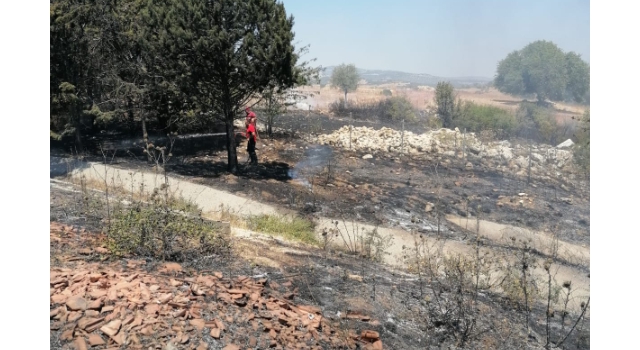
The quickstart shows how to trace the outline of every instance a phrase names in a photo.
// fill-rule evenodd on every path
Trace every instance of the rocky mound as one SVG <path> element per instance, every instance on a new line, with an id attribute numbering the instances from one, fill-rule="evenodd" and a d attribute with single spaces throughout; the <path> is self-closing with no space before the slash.
<path id="1" fill-rule="evenodd" d="M 325 134 L 314 137 L 311 141 L 321 144 L 375 154 L 384 153 L 404 153 L 412 155 L 441 155 L 447 157 L 460 157 L 464 154 L 469 162 L 466 167 L 472 167 L 481 163 L 501 171 L 507 171 L 522 175 L 528 170 L 530 147 L 507 141 L 494 141 L 484 142 L 474 133 L 467 133 L 463 135 L 457 128 L 454 130 L 442 128 L 421 134 L 405 131 L 403 140 L 401 131 L 383 127 L 377 130 L 370 127 L 353 127 L 345 126 L 330 134 Z M 531 149 L 531 173 L 540 176 L 555 176 L 554 172 L 560 172 L 570 174 L 575 172 L 572 160 L 571 143 L 565 142 L 556 147 L 542 144 L 534 145 Z M 373 157 L 366 154 L 366 158 Z"/>

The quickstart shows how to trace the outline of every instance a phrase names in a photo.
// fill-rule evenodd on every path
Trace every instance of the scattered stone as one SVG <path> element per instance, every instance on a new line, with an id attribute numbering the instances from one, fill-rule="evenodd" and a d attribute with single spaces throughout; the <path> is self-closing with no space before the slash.
<path id="1" fill-rule="evenodd" d="M 90 334 L 88 339 L 89 343 L 92 347 L 95 346 L 103 345 L 107 344 L 105 342 L 100 335 L 96 334 Z"/>
<path id="2" fill-rule="evenodd" d="M 67 318 L 67 322 L 74 322 L 78 320 L 82 317 L 83 314 L 80 312 L 74 312 L 76 311 L 69 313 L 68 317 Z"/>
<path id="3" fill-rule="evenodd" d="M 189 321 L 190 325 L 191 325 L 199 331 L 201 331 L 204 329 L 205 325 L 205 320 L 203 319 L 193 319 Z"/>
<path id="4" fill-rule="evenodd" d="M 73 342 L 76 349 L 77 350 L 88 350 L 88 347 L 86 341 L 84 337 L 77 337 Z"/>
<path id="5" fill-rule="evenodd" d="M 97 247 L 93 249 L 95 250 L 94 251 L 99 254 L 108 254 L 109 252 L 109 250 L 103 247 Z"/>
<path id="6" fill-rule="evenodd" d="M 114 320 L 100 328 L 101 331 L 111 337 L 115 336 L 118 332 L 121 326 L 121 321 L 119 320 Z"/>
<path id="7" fill-rule="evenodd" d="M 88 255 L 92 254 L 92 250 L 89 248 L 83 248 L 78 250 L 78 253 L 82 255 Z"/>
<path id="8" fill-rule="evenodd" d="M 181 272 L 182 270 L 182 268 L 180 264 L 176 263 L 168 262 L 170 263 L 165 263 L 161 266 L 160 271 L 163 272 L 170 272 L 168 273 L 175 272 Z"/>
<path id="9" fill-rule="evenodd" d="M 570 139 L 568 139 L 563 142 L 557 145 L 556 147 L 560 149 L 564 148 L 568 148 L 574 145 L 574 142 Z"/>
<path id="10" fill-rule="evenodd" d="M 69 310 L 75 311 L 79 310 L 83 311 L 86 310 L 88 305 L 85 299 L 79 296 L 73 296 L 69 298 L 68 298 L 66 302 L 66 306 L 70 309 Z"/>
<path id="11" fill-rule="evenodd" d="M 102 307 L 103 303 L 102 300 L 98 299 L 89 303 L 87 307 L 87 312 L 89 312 L 89 310 L 98 310 Z"/>
<path id="12" fill-rule="evenodd" d="M 364 330 L 363 332 L 362 330 L 361 337 L 362 339 L 367 340 L 374 341 L 379 339 L 379 333 L 375 331 L 369 330 Z"/>
<path id="13" fill-rule="evenodd" d="M 381 340 L 376 340 L 372 345 L 371 349 L 376 350 L 383 350 L 383 348 Z"/>
<path id="14" fill-rule="evenodd" d="M 163 350 L 178 350 L 178 348 L 174 345 L 172 341 L 171 341 L 167 343 Z"/>
<path id="15" fill-rule="evenodd" d="M 431 212 L 434 208 L 435 205 L 433 203 L 429 202 L 425 205 L 425 212 Z"/>
<path id="16" fill-rule="evenodd" d="M 363 277 L 358 275 L 354 275 L 350 274 L 348 277 L 349 279 L 354 280 L 359 282 L 363 282 Z"/>
<path id="17" fill-rule="evenodd" d="M 371 159 L 374 157 L 370 154 L 367 154 L 363 156 L 362 159 Z"/>
<path id="18" fill-rule="evenodd" d="M 219 339 L 220 337 L 220 333 L 222 331 L 218 328 L 212 328 L 210 332 L 210 336 L 216 339 Z"/>

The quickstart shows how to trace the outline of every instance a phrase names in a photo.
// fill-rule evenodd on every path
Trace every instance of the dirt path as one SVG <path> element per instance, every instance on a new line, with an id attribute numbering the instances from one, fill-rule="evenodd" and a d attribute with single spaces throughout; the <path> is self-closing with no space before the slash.
<path id="1" fill-rule="evenodd" d="M 170 191 L 199 206 L 205 216 L 217 218 L 223 209 L 239 216 L 251 215 L 296 215 L 295 211 L 262 203 L 255 200 L 191 182 L 170 175 L 168 179 Z M 77 182 L 83 175 L 88 182 L 96 184 L 104 184 L 105 173 L 109 186 L 135 192 L 143 188 L 146 193 L 150 193 L 164 182 L 164 176 L 160 174 L 135 172 L 110 166 L 97 163 L 87 163 L 87 166 L 75 169 L 71 173 L 72 180 Z M 497 242 L 502 238 L 504 232 L 510 232 L 521 238 L 533 238 L 534 245 L 542 250 L 551 243 L 551 238 L 545 235 L 487 221 L 481 221 L 480 230 L 482 235 Z M 403 266 L 404 247 L 414 247 L 417 236 L 407 231 L 390 228 L 378 227 L 378 232 L 384 236 L 389 235 L 393 236 L 393 244 L 388 248 L 389 255 L 385 257 L 385 263 L 396 266 Z M 343 234 L 335 239 L 333 243 L 342 244 L 355 236 L 355 232 L 364 230 L 369 231 L 377 227 L 366 223 L 322 217 L 316 220 L 316 233 L 320 238 L 322 232 L 337 227 Z M 576 295 L 572 309 L 579 309 L 579 302 L 591 293 L 589 279 L 583 271 L 574 267 L 558 265 L 555 278 L 559 284 L 568 279 L 572 281 Z M 574 259 L 576 263 L 589 268 L 589 249 L 560 241 L 558 245 L 560 254 L 569 259 Z M 442 243 L 442 252 L 446 254 L 459 253 L 470 256 L 475 254 L 474 246 L 462 241 L 447 240 Z M 466 219 L 451 216 L 446 219 L 455 224 L 465 228 Z M 434 246 L 437 242 L 435 238 L 424 236 L 427 245 Z M 534 269 L 534 274 L 544 277 L 545 272 L 541 266 Z M 469 225 L 475 227 L 475 220 L 470 220 Z M 482 253 L 490 251 L 484 247 Z"/>
<path id="2" fill-rule="evenodd" d="M 546 232 L 534 231 L 509 225 L 506 225 L 484 220 L 480 220 L 480 235 L 498 244 L 504 244 L 511 237 L 523 240 L 529 240 L 532 247 L 541 253 L 548 254 L 556 246 L 558 257 L 570 263 L 587 267 L 590 267 L 590 248 L 586 246 L 582 246 L 558 240 L 556 244 L 552 235 Z M 477 221 L 475 217 L 466 218 L 454 215 L 449 215 L 445 218 L 450 222 L 460 227 L 475 233 L 477 229 Z"/>

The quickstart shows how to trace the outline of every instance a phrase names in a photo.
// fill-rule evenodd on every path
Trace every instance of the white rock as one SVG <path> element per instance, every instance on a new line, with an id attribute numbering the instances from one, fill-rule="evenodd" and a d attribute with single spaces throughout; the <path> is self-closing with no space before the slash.
<path id="1" fill-rule="evenodd" d="M 568 148 L 574 145 L 574 142 L 570 139 L 568 139 L 556 146 L 558 148 Z"/>
<path id="2" fill-rule="evenodd" d="M 513 158 L 513 154 L 510 148 L 508 147 L 503 146 L 499 148 L 499 150 L 501 154 L 503 159 L 507 161 L 511 160 Z"/>
<path id="3" fill-rule="evenodd" d="M 374 157 L 371 155 L 371 154 L 367 154 L 363 156 L 362 159 L 370 159 Z"/>
<path id="4" fill-rule="evenodd" d="M 540 154 L 536 153 L 532 153 L 531 155 L 533 160 L 538 162 L 540 163 L 544 163 L 544 156 L 543 156 Z"/>

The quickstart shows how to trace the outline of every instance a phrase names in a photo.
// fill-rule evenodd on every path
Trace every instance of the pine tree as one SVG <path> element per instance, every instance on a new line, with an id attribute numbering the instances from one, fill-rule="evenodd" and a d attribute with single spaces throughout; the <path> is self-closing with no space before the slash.
<path id="1" fill-rule="evenodd" d="M 299 79 L 295 68 L 298 58 L 293 43 L 293 16 L 287 17 L 284 5 L 273 0 L 249 0 L 245 1 L 221 0 L 216 2 L 167 0 L 170 4 L 164 23 L 166 55 L 178 63 L 176 67 L 182 92 L 191 96 L 190 102 L 208 122 L 222 121 L 225 125 L 229 172 L 237 172 L 237 156 L 233 123 L 244 106 L 267 88 L 285 89 L 293 86 Z"/>

